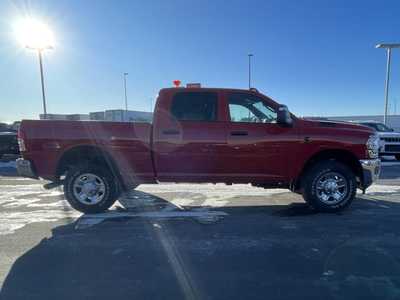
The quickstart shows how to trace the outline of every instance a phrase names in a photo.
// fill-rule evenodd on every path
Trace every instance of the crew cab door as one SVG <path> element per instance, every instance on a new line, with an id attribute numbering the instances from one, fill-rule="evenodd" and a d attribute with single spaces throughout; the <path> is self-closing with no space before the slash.
<path id="1" fill-rule="evenodd" d="M 208 182 L 217 181 L 223 171 L 223 148 L 226 144 L 226 133 L 224 123 L 220 121 L 221 113 L 220 93 L 216 91 L 206 91 L 202 89 L 184 89 L 180 90 L 171 89 L 160 94 L 155 115 L 153 142 L 153 154 L 155 167 L 158 180 L 163 181 L 198 182 Z"/>
<path id="2" fill-rule="evenodd" d="M 257 94 L 250 92 L 227 92 L 224 97 L 226 104 L 228 113 L 227 132 L 227 154 L 225 158 L 227 171 L 232 178 L 232 182 L 258 182 L 262 183 L 281 182 L 287 177 L 288 165 L 291 159 L 292 155 L 289 150 L 290 139 L 293 134 L 293 128 L 283 127 L 277 124 L 276 103 L 273 102 Z"/>

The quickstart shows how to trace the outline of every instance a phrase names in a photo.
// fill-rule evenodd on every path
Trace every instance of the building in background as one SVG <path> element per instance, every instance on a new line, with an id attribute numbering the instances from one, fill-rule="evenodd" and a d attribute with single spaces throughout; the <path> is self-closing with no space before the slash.
<path id="1" fill-rule="evenodd" d="M 105 113 L 104 111 L 101 111 L 97 112 L 90 112 L 90 114 L 89 112 L 90 120 L 95 120 L 104 121 L 105 119 Z"/>
<path id="2" fill-rule="evenodd" d="M 79 121 L 86 120 L 90 120 L 90 118 L 89 114 L 69 114 L 71 115 L 67 115 L 67 120 L 72 120 Z"/>
<path id="3" fill-rule="evenodd" d="M 378 122 L 383 123 L 383 115 L 370 115 L 364 116 L 366 115 L 362 116 L 343 116 L 321 117 L 309 117 L 312 119 L 320 119 L 338 121 L 346 121 L 353 122 L 362 121 L 366 122 L 367 121 Z M 388 118 L 388 126 L 392 128 L 396 131 L 400 131 L 400 115 L 389 115 Z"/>
<path id="4" fill-rule="evenodd" d="M 105 121 L 109 121 L 130 122 L 152 122 L 152 118 L 153 114 L 149 112 L 137 111 L 129 111 L 131 110 L 126 111 L 121 109 L 116 109 L 118 110 L 106 110 L 105 113 Z"/>
<path id="5" fill-rule="evenodd" d="M 90 120 L 89 114 L 47 114 L 45 119 L 44 114 L 40 114 L 40 118 L 41 120 L 46 119 L 51 120 L 72 120 L 70 121 L 76 120 L 74 121 L 83 120 Z"/>
<path id="6" fill-rule="evenodd" d="M 127 111 L 120 109 L 113 110 L 109 110 L 96 112 L 92 112 L 88 114 L 47 114 L 45 119 L 53 120 L 64 120 L 77 121 L 90 120 L 103 121 L 126 122 L 152 122 L 152 118 L 153 114 L 151 112 L 137 111 Z M 44 114 L 40 114 L 40 119 L 44 119 Z"/>
<path id="7" fill-rule="evenodd" d="M 46 114 L 46 118 L 44 114 L 40 114 L 40 119 L 42 120 L 46 119 L 51 120 L 67 120 L 67 115 L 65 114 L 48 114 L 50 113 Z"/>

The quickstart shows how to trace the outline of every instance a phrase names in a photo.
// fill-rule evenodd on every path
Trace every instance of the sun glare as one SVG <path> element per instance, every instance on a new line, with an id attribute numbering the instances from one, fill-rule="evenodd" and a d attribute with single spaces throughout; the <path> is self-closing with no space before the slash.
<path id="1" fill-rule="evenodd" d="M 46 49 L 54 47 L 54 37 L 52 32 L 46 24 L 31 18 L 27 18 L 17 21 L 14 26 L 14 31 L 17 39 L 24 47 L 36 49 Z"/>

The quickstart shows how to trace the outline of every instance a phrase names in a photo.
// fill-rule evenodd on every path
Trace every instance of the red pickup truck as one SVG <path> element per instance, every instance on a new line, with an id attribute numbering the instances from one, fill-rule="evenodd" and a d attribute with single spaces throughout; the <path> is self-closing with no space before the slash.
<path id="1" fill-rule="evenodd" d="M 380 162 L 378 158 L 379 140 L 372 130 L 364 126 L 354 124 L 302 119 L 291 114 L 285 105 L 281 105 L 254 89 L 249 90 L 177 87 L 162 89 L 159 93 L 152 123 L 77 121 L 25 120 L 21 124 L 18 136 L 22 158 L 17 161 L 18 172 L 23 176 L 48 179 L 56 185 L 63 184 L 66 198 L 75 209 L 87 213 L 97 213 L 107 210 L 116 200 L 123 191 L 137 187 L 140 183 L 153 184 L 160 182 L 224 183 L 229 184 L 246 183 L 265 188 L 287 188 L 294 192 L 302 194 L 306 202 L 316 210 L 330 212 L 341 210 L 349 205 L 355 196 L 357 187 L 364 190 L 378 178 L 380 171 Z"/>

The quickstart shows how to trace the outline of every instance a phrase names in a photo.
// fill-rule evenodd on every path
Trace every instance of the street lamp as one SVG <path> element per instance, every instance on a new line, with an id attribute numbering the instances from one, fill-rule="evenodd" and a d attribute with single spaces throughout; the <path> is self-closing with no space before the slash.
<path id="1" fill-rule="evenodd" d="M 123 73 L 124 77 L 124 85 L 125 101 L 125 109 L 127 113 L 128 110 L 127 94 L 126 80 L 126 76 L 127 78 L 128 73 L 124 72 L 126 73 Z"/>
<path id="2" fill-rule="evenodd" d="M 54 40 L 53 35 L 51 31 L 45 24 L 33 19 L 29 18 L 28 19 L 24 19 L 17 23 L 15 27 L 15 32 L 18 38 L 25 48 L 37 51 L 38 53 L 40 71 L 41 83 L 42 95 L 44 118 L 47 119 L 46 99 L 45 95 L 44 74 L 43 68 L 42 53 L 46 50 L 53 49 Z"/>
<path id="3" fill-rule="evenodd" d="M 396 43 L 387 43 L 385 44 L 378 44 L 377 43 L 376 48 L 382 48 L 386 49 L 387 55 L 386 73 L 385 88 L 385 103 L 384 120 L 384 124 L 387 125 L 388 109 L 388 105 L 389 85 L 390 78 L 391 58 L 391 50 L 394 48 L 400 48 L 400 44 Z"/>
<path id="4" fill-rule="evenodd" d="M 248 56 L 248 86 L 250 90 L 251 88 L 251 57 L 253 57 L 253 54 L 249 53 Z"/>
<path id="5" fill-rule="evenodd" d="M 46 98 L 45 93 L 44 77 L 43 66 L 42 57 L 42 53 L 44 50 L 48 50 L 53 49 L 50 45 L 46 48 L 32 48 L 28 46 L 26 48 L 28 49 L 37 50 L 38 54 L 40 71 L 41 83 L 42 95 L 43 109 L 44 115 L 44 119 L 47 119 Z"/>

